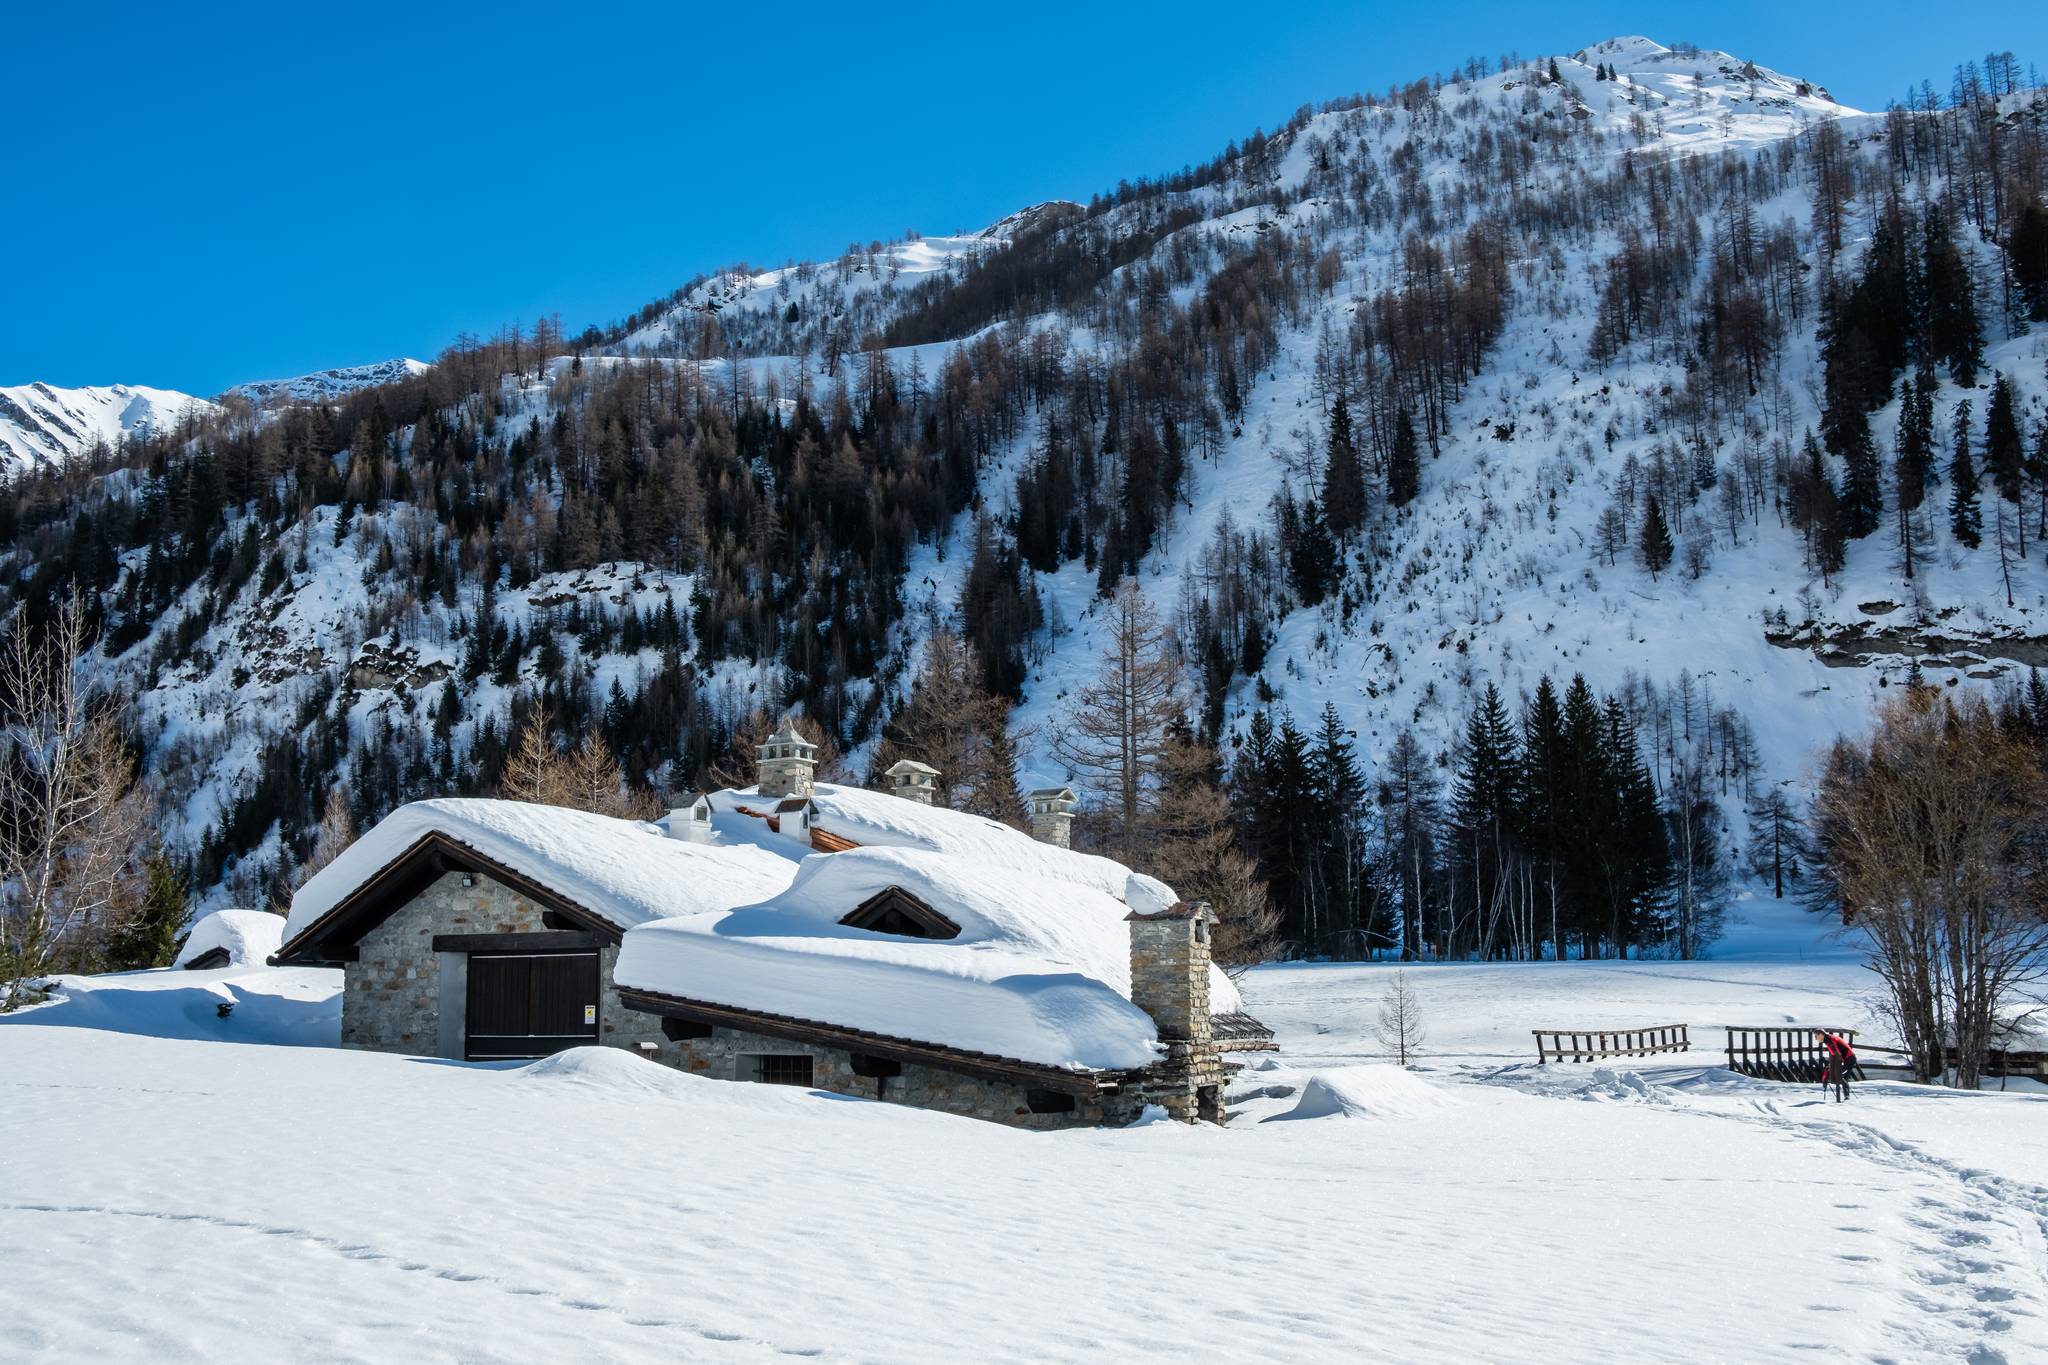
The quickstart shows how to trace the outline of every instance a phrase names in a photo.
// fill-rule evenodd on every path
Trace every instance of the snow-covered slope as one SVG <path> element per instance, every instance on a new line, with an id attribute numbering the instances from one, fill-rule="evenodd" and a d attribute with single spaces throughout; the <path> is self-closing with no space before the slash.
<path id="1" fill-rule="evenodd" d="M 934 445 L 922 434 L 900 458 L 961 460 L 957 410 L 1004 403 L 1001 436 L 974 450 L 967 508 L 913 545 L 882 663 L 847 682 L 847 717 L 877 695 L 900 702 L 931 630 L 957 626 L 979 518 L 1014 536 L 1019 484 L 1055 424 L 1100 423 L 1107 379 L 1151 344 L 1166 371 L 1201 352 L 1205 289 L 1273 245 L 1295 260 L 1293 293 L 1264 309 L 1256 364 L 1245 362 L 1226 417 L 1214 369 L 1176 399 L 1188 473 L 1139 566 L 1139 583 L 1176 625 L 1218 580 L 1212 552 L 1227 531 L 1273 560 L 1277 495 L 1318 496 L 1334 373 L 1351 364 L 1381 301 L 1417 279 L 1420 245 L 1442 252 L 1442 281 L 1468 279 L 1475 230 L 1499 234 L 1504 318 L 1463 381 L 1448 386 L 1413 504 L 1383 510 L 1347 549 L 1343 590 L 1303 607 L 1280 570 L 1250 609 L 1270 644 L 1260 669 L 1231 678 L 1221 705 L 1224 752 L 1262 707 L 1309 725 L 1327 702 L 1371 769 L 1407 729 L 1441 769 L 1479 692 L 1497 683 L 1511 709 L 1545 675 L 1628 695 L 1660 781 L 1704 734 L 1754 740 L 1757 769 L 1719 785 L 1734 818 L 1745 778 L 1791 783 L 1807 775 L 1815 746 L 1856 725 L 1917 654 L 1937 684 L 1991 685 L 2048 656 L 2048 578 L 2035 557 L 2013 565 L 2010 606 L 1997 552 L 1959 547 L 1938 515 L 1910 585 L 1894 565 L 1889 529 L 1850 544 L 1846 568 L 1821 580 L 1787 515 L 1784 471 L 1820 412 L 1818 284 L 1829 268 L 1853 273 L 1871 235 L 1870 193 L 1848 197 L 1839 252 L 1815 241 L 1815 129 L 1834 123 L 1847 164 L 1886 167 L 1885 120 L 1837 104 L 1822 85 L 1728 55 L 1633 38 L 1322 107 L 1191 172 L 1081 204 L 1051 200 L 976 231 L 854 248 L 833 261 L 721 271 L 650 307 L 596 344 L 475 383 L 442 417 L 499 456 L 578 426 L 604 378 L 643 372 L 686 377 L 672 411 L 715 391 L 734 411 L 773 392 L 785 423 L 805 392 L 817 409 L 861 407 L 865 376 L 889 369 L 906 408 L 959 379 Z M 180 843 L 216 838 L 261 864 L 299 830 L 220 835 L 266 761 L 323 716 L 339 752 L 308 783 L 416 744 L 436 765 L 407 794 L 444 790 L 519 694 L 566 681 L 632 697 L 665 666 L 684 671 L 712 729 L 791 694 L 780 649 L 703 651 L 685 623 L 674 651 L 594 645 L 567 629 L 551 678 L 533 656 L 444 688 L 473 647 L 462 633 L 487 599 L 474 573 L 492 538 L 429 497 L 415 465 L 412 499 L 331 497 L 282 529 L 230 508 L 220 545 L 257 534 L 263 574 L 183 585 L 102 669 L 139 693 L 140 727 Z M 1028 573 L 1045 621 L 1028 645 L 1015 727 L 1024 785 L 1067 780 L 1048 743 L 1101 654 L 1099 521 L 1053 571 Z M 1725 236 L 1739 227 L 1772 259 L 1776 336 L 1764 373 L 1708 420 L 1682 410 L 1706 279 Z M 662 570 L 626 558 L 624 534 L 593 568 L 502 579 L 491 603 L 506 631 L 663 609 L 683 623 L 718 584 L 702 565 Z M 1693 244 L 1674 290 L 1683 323 L 1595 362 L 1592 345 L 1609 265 L 1637 234 Z M 1640 504 L 1644 469 L 1702 457 L 1737 490 L 1697 493 L 1674 518 L 1675 563 L 1653 578 L 1629 548 L 1600 553 L 1602 515 Z M 1986 295 L 1987 370 L 2012 376 L 2029 441 L 2048 410 L 2047 334 L 2000 327 Z M 490 492 L 497 506 L 533 511 L 527 548 L 546 562 L 565 506 L 554 473 Z M 1933 415 L 1943 469 L 1951 416 L 1969 400 L 1981 432 L 1986 396 L 1943 377 Z M 869 707 L 837 737 L 861 776 L 884 708 Z M 1981 280 L 1999 278 L 2000 247 L 1970 227 L 1959 241 Z M 150 554 L 131 542 L 110 598 L 134 598 Z M 858 353 L 890 330 L 919 340 L 875 367 Z M 431 593 L 407 575 L 454 558 L 463 572 Z M 1006 284 L 1050 276 L 1060 284 L 1026 311 Z M 460 718 L 430 740 L 433 710 L 458 690 Z M 1888 459 L 1897 399 L 1870 416 Z M 422 433 L 389 433 L 393 463 L 406 464 Z M 2039 116 L 2023 93 L 1997 105 L 2006 119 Z M 1654 179 L 1662 221 L 1634 212 Z M 286 382 L 244 392 L 335 396 Z M 1094 488 L 1099 510 L 1116 499 L 1112 468 Z M 139 480 L 108 484 L 140 508 Z"/>
<path id="2" fill-rule="evenodd" d="M 113 448 L 126 436 L 173 431 L 188 414 L 201 415 L 215 411 L 213 403 L 176 391 L 124 384 L 61 388 L 38 382 L 14 387 L 0 387 L 0 473 L 59 465 L 100 445 Z"/>
<path id="3" fill-rule="evenodd" d="M 258 404 L 276 401 L 315 402 L 330 401 L 350 393 L 416 376 L 431 368 L 427 363 L 407 358 L 397 358 L 369 364 L 329 369 L 285 379 L 254 381 L 233 386 L 227 393 L 243 396 Z"/>

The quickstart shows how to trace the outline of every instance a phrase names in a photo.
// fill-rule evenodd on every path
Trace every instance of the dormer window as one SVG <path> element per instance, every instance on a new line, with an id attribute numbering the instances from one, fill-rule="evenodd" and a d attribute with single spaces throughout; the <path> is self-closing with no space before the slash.
<path id="1" fill-rule="evenodd" d="M 842 925 L 875 932 L 915 938 L 944 940 L 958 937 L 960 926 L 915 896 L 899 887 L 890 886 L 863 902 L 839 921 Z"/>

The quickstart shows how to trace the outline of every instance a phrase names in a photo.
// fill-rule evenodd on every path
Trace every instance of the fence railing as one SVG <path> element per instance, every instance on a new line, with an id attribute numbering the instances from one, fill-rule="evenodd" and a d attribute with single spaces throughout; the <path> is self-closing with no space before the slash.
<path id="1" fill-rule="evenodd" d="M 1645 1056 L 1660 1053 L 1689 1051 L 1688 1025 L 1679 1024 L 1632 1029 L 1584 1030 L 1533 1030 L 1539 1054 L 1539 1063 L 1592 1061 L 1610 1057 Z"/>
<path id="2" fill-rule="evenodd" d="M 1822 1031 L 1840 1036 L 1854 1048 L 1857 1031 L 1849 1029 L 1804 1027 L 1757 1027 L 1727 1026 L 1727 1068 L 1743 1075 L 1780 1081 L 1818 1083 L 1826 1072 L 1825 1048 L 1818 1035 Z M 1854 1079 L 1866 1079 L 1860 1067 L 1852 1067 L 1850 1074 Z"/>

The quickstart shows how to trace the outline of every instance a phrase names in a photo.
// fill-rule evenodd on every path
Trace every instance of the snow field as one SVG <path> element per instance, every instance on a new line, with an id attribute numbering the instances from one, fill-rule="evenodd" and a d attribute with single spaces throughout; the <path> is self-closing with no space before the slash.
<path id="1" fill-rule="evenodd" d="M 1369 1027 L 1392 966 L 1261 968 L 1243 983 L 1250 1008 L 1280 1028 L 1283 1048 L 1240 1075 L 1229 1129 L 1169 1125 L 1043 1135 L 812 1092 L 702 1080 L 598 1049 L 523 1066 L 459 1064 L 274 1044 L 334 1039 L 334 972 L 169 972 L 64 981 L 65 997 L 1 1022 L 0 1313 L 23 1355 L 164 1361 L 248 1357 L 318 1360 L 1057 1360 L 1080 1359 L 1527 1361 L 2028 1360 L 2048 1350 L 2048 1094 L 1963 1095 L 1894 1084 L 1859 1086 L 1849 1106 L 1720 1070 L 1712 1053 L 1609 1065 L 1535 1067 L 1528 1027 L 1841 1018 L 1859 999 L 1861 967 L 1825 947 L 1809 959 L 1409 968 L 1430 1035 L 1420 1069 L 1385 1066 Z M 1793 944 L 1797 925 L 1757 914 L 1752 940 Z"/>

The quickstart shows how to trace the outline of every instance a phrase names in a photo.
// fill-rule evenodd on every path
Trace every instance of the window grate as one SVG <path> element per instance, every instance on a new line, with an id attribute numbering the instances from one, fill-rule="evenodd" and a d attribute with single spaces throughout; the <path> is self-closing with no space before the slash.
<path id="1" fill-rule="evenodd" d="M 762 1054 L 752 1058 L 754 1079 L 762 1083 L 810 1087 L 813 1083 L 813 1058 L 806 1054 Z"/>

